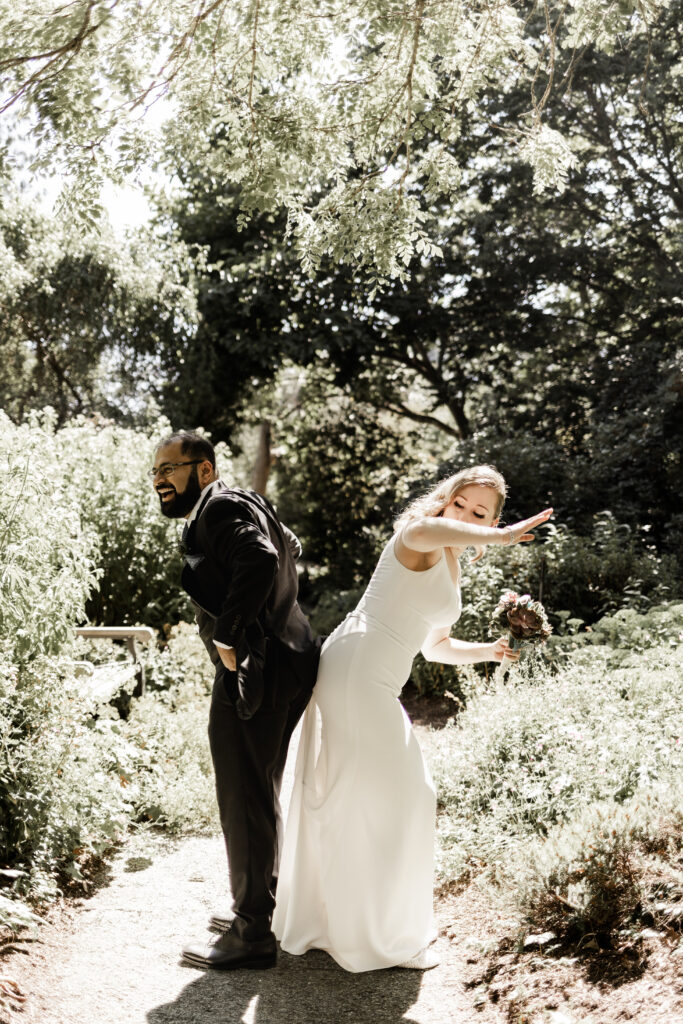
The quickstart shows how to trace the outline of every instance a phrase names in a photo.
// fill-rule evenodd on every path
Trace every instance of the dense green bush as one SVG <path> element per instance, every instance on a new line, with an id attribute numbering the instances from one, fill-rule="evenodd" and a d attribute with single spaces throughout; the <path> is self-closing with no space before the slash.
<path id="1" fill-rule="evenodd" d="M 630 535 L 650 539 L 661 553 L 670 553 L 677 561 L 680 575 L 682 517 L 679 510 L 683 473 L 680 455 L 680 395 L 674 385 L 676 374 L 675 363 L 660 351 L 661 365 L 652 368 L 654 390 L 646 400 L 639 382 L 636 386 L 639 401 L 645 401 L 650 408 L 619 407 L 619 414 L 596 419 L 580 439 L 573 438 L 569 421 L 558 431 L 529 424 L 522 434 L 496 425 L 480 431 L 455 445 L 453 452 L 439 469 L 444 477 L 466 465 L 491 462 L 503 473 L 511 489 L 505 512 L 511 522 L 552 504 L 560 521 L 581 537 L 593 534 L 595 517 L 608 509 L 617 522 L 628 525 Z M 620 368 L 623 372 L 630 363 L 631 373 L 645 354 L 641 346 L 637 357 L 626 357 Z M 618 389 L 617 378 L 610 375 L 609 387 Z"/>
<path id="2" fill-rule="evenodd" d="M 80 863 L 110 847 L 123 833 L 134 808 L 118 771 L 119 757 L 110 722 L 93 718 L 93 706 L 82 690 L 68 658 L 38 656 L 19 669 L 7 666 L 0 677 L 3 713 L 0 719 L 2 754 L 0 761 L 0 857 L 3 863 L 24 872 L 15 889 L 41 899 L 55 894 L 59 871 L 80 879 Z"/>
<path id="3" fill-rule="evenodd" d="M 540 878 L 544 849 L 555 866 L 544 868 L 549 894 L 557 876 L 571 880 L 573 867 L 586 839 L 585 829 L 601 815 L 618 816 L 613 853 L 605 853 L 607 878 L 619 874 L 618 836 L 628 836 L 625 821 L 616 809 L 649 792 L 652 802 L 651 841 L 659 801 L 664 818 L 663 795 L 677 783 L 683 764 L 683 693 L 680 686 L 683 647 L 667 644 L 632 653 L 629 663 L 610 671 L 604 651 L 600 646 L 578 650 L 565 670 L 555 675 L 535 661 L 533 672 L 523 666 L 512 670 L 506 681 L 495 680 L 486 688 L 469 669 L 470 699 L 456 722 L 430 737 L 428 752 L 440 797 L 441 872 L 447 880 L 463 877 L 484 867 L 510 891 L 519 892 L 522 910 L 528 915 L 539 894 L 530 882 L 526 889 L 510 879 Z M 584 924 L 597 915 L 600 896 L 586 897 Z M 521 891 L 537 894 L 527 899 Z"/>
<path id="4" fill-rule="evenodd" d="M 101 709 L 94 730 L 109 735 L 116 760 L 116 773 L 124 784 L 129 806 L 129 818 L 139 822 L 152 822 L 173 831 L 202 828 L 215 822 L 215 799 L 207 730 L 209 702 L 215 671 L 195 625 L 182 622 L 170 629 L 167 640 L 160 646 L 150 644 L 141 648 L 140 656 L 146 672 L 147 694 L 131 702 L 125 722 L 110 708 Z M 102 663 L 118 659 L 129 660 L 124 648 L 114 642 L 80 640 L 75 649 L 78 657 Z"/>
<path id="5" fill-rule="evenodd" d="M 17 887 L 36 893 L 51 889 L 57 864 L 73 864 L 76 850 L 95 850 L 101 842 L 111 842 L 127 803 L 118 778 L 109 774 L 110 753 L 106 742 L 100 742 L 87 731 L 88 703 L 80 694 L 67 654 L 73 625 L 85 617 L 85 604 L 96 579 L 96 538 L 88 525 L 81 526 L 77 492 L 61 474 L 60 450 L 50 425 L 35 419 L 21 428 L 0 417 L 0 559 L 0 691 L 0 860 L 25 872 Z"/>
<path id="6" fill-rule="evenodd" d="M 147 691 L 167 690 L 182 683 L 192 691 L 210 692 L 215 670 L 203 644 L 200 640 L 196 624 L 182 621 L 168 631 L 164 641 L 156 645 L 146 645 L 140 652 L 141 660 L 145 668 Z"/>
<path id="7" fill-rule="evenodd" d="M 310 621 L 314 630 L 321 636 L 328 636 L 345 617 L 349 613 L 355 608 L 363 594 L 364 588 L 358 587 L 348 590 L 328 589 L 327 585 L 319 596 L 314 608 L 310 615 Z"/>
<path id="8" fill-rule="evenodd" d="M 513 888 L 516 902 L 529 925 L 543 929 L 552 928 L 558 936 L 573 938 L 590 933 L 608 945 L 611 931 L 626 925 L 645 912 L 658 917 L 657 896 L 665 892 L 677 899 L 683 898 L 683 874 L 677 867 L 683 847 L 683 788 L 676 777 L 669 784 L 640 792 L 624 802 L 598 801 L 580 809 L 568 823 L 553 830 L 545 843 L 532 843 L 524 852 L 518 851 L 501 873 L 500 882 Z"/>
<path id="9" fill-rule="evenodd" d="M 84 615 L 86 601 L 96 582 L 97 571 L 94 556 L 95 535 L 90 527 L 80 521 L 78 491 L 66 485 L 60 465 L 61 452 L 52 430 L 37 419 L 17 428 L 0 412 L 0 640 L 6 644 L 6 655 L 14 666 L 20 666 L 39 654 L 56 653 L 69 638 L 71 625 Z"/>
<path id="10" fill-rule="evenodd" d="M 80 879 L 89 862 L 122 835 L 131 820 L 157 818 L 176 828 L 186 820 L 206 821 L 213 807 L 207 758 L 195 736 L 206 746 L 207 675 L 214 673 L 192 626 L 173 636 L 165 652 L 148 651 L 150 685 L 165 690 L 163 701 L 150 696 L 136 707 L 128 723 L 121 722 L 115 709 L 96 706 L 83 687 L 76 664 L 87 652 L 95 661 L 127 656 L 120 647 L 75 641 L 72 627 L 86 620 L 88 610 L 99 609 L 104 621 L 122 623 L 144 618 L 153 624 L 169 622 L 184 609 L 180 594 L 175 528 L 159 514 L 145 472 L 151 463 L 155 440 L 169 428 L 163 422 L 150 434 L 79 421 L 57 432 L 49 413 L 18 427 L 0 415 L 0 798 L 0 862 L 19 871 L 13 892 L 43 899 L 55 894 L 64 874 Z M 187 802 L 194 787 L 203 793 L 195 809 Z M 93 601 L 98 576 L 104 585 L 101 596 Z M 17 902 L 16 925 L 27 918 Z M 11 924 L 12 914 L 5 909 L 3 919 Z"/>
<path id="11" fill-rule="evenodd" d="M 123 732 L 134 748 L 130 769 L 137 819 L 162 825 L 172 831 L 204 828 L 218 825 L 212 768 L 207 731 L 209 703 L 214 676 L 214 669 L 195 627 L 182 622 L 171 631 L 168 642 L 160 653 L 148 653 L 147 672 L 151 688 L 145 697 L 134 701 Z"/>
<path id="12" fill-rule="evenodd" d="M 564 664 L 577 656 L 590 658 L 597 648 L 609 667 L 627 666 L 634 663 L 633 655 L 654 646 L 665 644 L 676 647 L 683 634 L 683 602 L 668 602 L 641 613 L 632 608 L 622 608 L 612 614 L 604 616 L 590 626 L 585 626 L 581 621 L 569 618 L 567 613 L 563 613 L 561 625 L 556 635 L 550 637 L 542 652 L 545 659 L 551 663 Z"/>

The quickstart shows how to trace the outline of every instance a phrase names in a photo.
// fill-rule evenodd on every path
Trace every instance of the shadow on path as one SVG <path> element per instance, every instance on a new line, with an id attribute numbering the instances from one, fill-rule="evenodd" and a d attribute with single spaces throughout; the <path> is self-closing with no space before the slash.
<path id="1" fill-rule="evenodd" d="M 207 971 L 196 977 L 196 971 L 189 969 L 195 977 L 173 1002 L 160 1005 L 146 1015 L 150 1024 L 296 1024 L 411 1024 L 406 1014 L 418 999 L 423 974 L 416 971 L 392 969 L 354 974 L 344 971 L 324 952 L 313 950 L 299 958 L 280 952 L 277 969 L 264 971 L 243 970 L 231 972 Z"/>

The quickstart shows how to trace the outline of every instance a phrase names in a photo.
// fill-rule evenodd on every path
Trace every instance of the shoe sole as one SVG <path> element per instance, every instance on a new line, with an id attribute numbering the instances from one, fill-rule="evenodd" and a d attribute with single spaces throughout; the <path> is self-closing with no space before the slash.
<path id="1" fill-rule="evenodd" d="M 277 963 L 277 957 L 245 959 L 232 963 L 223 964 L 210 962 L 202 958 L 194 958 L 183 954 L 183 961 L 193 967 L 208 970 L 269 969 L 276 967 Z"/>
<path id="2" fill-rule="evenodd" d="M 227 919 L 215 917 L 212 917 L 209 922 L 209 930 L 223 934 L 230 930 L 233 923 L 234 919 Z"/>

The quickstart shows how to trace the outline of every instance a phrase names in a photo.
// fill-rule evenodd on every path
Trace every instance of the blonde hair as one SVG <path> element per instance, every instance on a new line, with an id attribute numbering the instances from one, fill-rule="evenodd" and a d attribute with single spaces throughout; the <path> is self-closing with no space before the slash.
<path id="1" fill-rule="evenodd" d="M 419 518 L 440 515 L 446 507 L 466 486 L 475 485 L 490 487 L 496 492 L 497 500 L 495 508 L 494 520 L 500 515 L 507 493 L 507 485 L 502 475 L 493 466 L 481 465 L 468 468 L 440 481 L 432 490 L 414 500 L 399 516 L 394 522 L 394 530 L 398 531 L 412 521 Z"/>

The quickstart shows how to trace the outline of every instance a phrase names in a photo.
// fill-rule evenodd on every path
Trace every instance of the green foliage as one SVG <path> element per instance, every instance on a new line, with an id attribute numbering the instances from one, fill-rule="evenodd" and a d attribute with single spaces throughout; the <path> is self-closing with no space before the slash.
<path id="1" fill-rule="evenodd" d="M 168 690 L 182 682 L 187 688 L 189 693 L 210 692 L 214 676 L 214 668 L 198 635 L 197 625 L 193 622 L 182 621 L 167 630 L 167 639 L 159 645 L 146 645 L 140 652 L 142 662 L 145 668 L 147 689 L 151 691 Z"/>
<path id="2" fill-rule="evenodd" d="M 182 622 L 171 631 L 168 642 L 148 670 L 151 689 L 146 696 L 133 702 L 130 716 L 125 726 L 125 735 L 135 749 L 130 768 L 137 819 L 143 821 L 151 821 L 172 831 L 184 831 L 217 826 L 217 818 L 212 765 L 207 734 L 208 711 L 214 676 L 214 669 L 195 627 Z"/>
<path id="3" fill-rule="evenodd" d="M 160 421 L 147 433 L 81 420 L 55 431 L 54 417 L 47 413 L 19 426 L 0 416 L 0 666 L 0 861 L 20 872 L 12 889 L 38 900 L 52 898 L 65 875 L 79 881 L 86 877 L 89 863 L 114 844 L 133 820 L 156 818 L 176 827 L 196 817 L 206 822 L 211 809 L 205 743 L 208 677 L 213 675 L 206 652 L 188 625 L 173 636 L 165 652 L 148 652 L 150 684 L 164 690 L 163 700 L 150 695 L 124 724 L 113 709 L 97 707 L 82 688 L 75 663 L 85 656 L 111 660 L 113 645 L 91 646 L 73 640 L 73 628 L 94 610 L 102 621 L 126 624 L 141 618 L 151 625 L 169 623 L 185 609 L 179 598 L 179 558 L 175 541 L 176 525 L 162 518 L 145 472 L 152 463 L 155 442 L 169 429 Z M 2 911 L 10 925 L 20 927 L 27 922 L 21 903 Z M 164 797 L 164 780 L 170 780 L 174 769 L 178 776 Z M 187 802 L 196 790 L 196 808 Z"/>
<path id="4" fill-rule="evenodd" d="M 380 551 L 390 535 L 393 518 L 406 491 L 405 477 L 414 469 L 419 452 L 406 452 L 402 434 L 391 417 L 379 418 L 372 407 L 348 399 L 336 392 L 321 394 L 319 378 L 312 376 L 309 383 L 312 395 L 301 403 L 296 418 L 291 421 L 276 469 L 279 513 L 302 541 L 306 558 L 323 564 L 327 572 L 325 586 L 353 588 L 369 579 Z"/>
<path id="5" fill-rule="evenodd" d="M 93 531 L 80 520 L 78 491 L 66 485 L 60 464 L 61 452 L 49 419 L 35 419 L 17 428 L 0 412 L 0 612 L 0 639 L 6 646 L 7 655 L 14 665 L 19 666 L 41 654 L 55 654 L 68 639 L 70 627 L 84 618 L 86 601 L 96 581 Z"/>
<path id="6" fill-rule="evenodd" d="M 24 903 L 17 899 L 11 899 L 4 895 L 0 894 L 0 927 L 13 931 L 23 928 L 30 928 L 35 930 L 41 919 Z"/>
<path id="7" fill-rule="evenodd" d="M 7 643 L 0 667 L 0 859 L 21 872 L 12 890 L 40 902 L 53 899 L 64 877 L 87 882 L 89 867 L 120 839 L 133 822 L 152 822 L 175 830 L 215 825 L 215 803 L 206 728 L 213 669 L 193 626 L 184 625 L 172 632 L 168 645 L 160 655 L 150 657 L 150 676 L 154 687 L 164 687 L 162 694 L 153 691 L 133 702 L 129 718 L 124 723 L 112 708 L 95 707 L 82 689 L 74 668 L 74 659 L 82 659 L 89 646 L 82 641 L 55 657 L 36 657 L 19 671 L 8 658 Z M 11 901 L 3 913 L 10 927 L 23 927 L 28 923 L 22 903 Z M 92 651 L 109 658 L 106 643 Z"/>
<path id="8" fill-rule="evenodd" d="M 459 878 L 482 868 L 514 893 L 517 880 L 526 877 L 529 886 L 519 888 L 520 907 L 540 926 L 556 926 L 558 916 L 544 917 L 549 904 L 559 908 L 552 889 L 559 877 L 564 888 L 557 891 L 572 903 L 566 887 L 576 883 L 575 865 L 592 863 L 587 889 L 574 906 L 576 913 L 582 908 L 584 926 L 599 920 L 601 927 L 611 927 L 605 909 L 612 886 L 617 886 L 622 869 L 635 858 L 644 835 L 636 818 L 633 830 L 627 816 L 632 800 L 649 794 L 653 809 L 648 814 L 649 843 L 655 844 L 658 814 L 662 820 L 660 835 L 671 833 L 671 807 L 666 794 L 680 776 L 682 757 L 683 696 L 680 686 L 683 647 L 652 646 L 619 669 L 610 669 L 603 650 L 597 646 L 555 676 L 537 664 L 533 670 L 519 668 L 486 687 L 469 673 L 470 699 L 456 722 L 430 737 L 428 753 L 440 798 L 441 872 L 447 878 Z M 544 909 L 540 908 L 538 885 L 547 887 Z M 624 899 L 631 902 L 632 890 L 626 886 Z M 532 915 L 533 900 L 540 909 Z"/>
<path id="9" fill-rule="evenodd" d="M 129 718 L 124 723 L 112 708 L 94 709 L 73 671 L 73 655 L 82 659 L 85 645 L 79 644 L 61 658 L 38 658 L 20 673 L 3 660 L 0 683 L 3 711 L 0 721 L 0 858 L 23 872 L 13 890 L 41 901 L 54 897 L 61 876 L 86 881 L 90 861 L 101 856 L 121 838 L 132 822 L 152 822 L 176 830 L 215 825 L 215 803 L 206 728 L 213 669 L 193 626 L 184 625 L 172 633 L 168 645 L 150 667 L 153 686 L 165 688 L 133 702 Z M 24 926 L 19 902 L 11 924 Z"/>
<path id="10" fill-rule="evenodd" d="M 590 662 L 595 647 L 600 648 L 600 655 L 608 660 L 610 666 L 617 667 L 631 663 L 633 653 L 639 653 L 651 647 L 668 644 L 676 647 L 683 634 L 683 603 L 673 602 L 653 607 L 646 612 L 640 613 L 631 608 L 622 608 L 613 614 L 604 616 L 592 625 L 584 628 L 581 620 L 570 618 L 567 612 L 560 613 L 562 623 L 557 634 L 551 637 L 543 653 L 548 661 L 565 663 L 570 659 Z"/>
<path id="11" fill-rule="evenodd" d="M 469 673 L 462 669 L 456 669 L 452 666 L 436 662 L 425 660 L 423 656 L 418 653 L 413 663 L 410 677 L 410 681 L 419 696 L 438 696 L 448 693 L 454 697 L 458 704 L 463 703 L 467 689 L 467 680 Z M 490 672 L 494 669 L 495 665 L 486 663 Z M 454 714 L 457 707 L 454 703 Z M 473 636 L 467 638 L 474 640 Z"/>
<path id="12" fill-rule="evenodd" d="M 31 411 L 53 406 L 60 424 L 76 413 L 110 415 L 131 423 L 155 417 L 154 394 L 160 384 L 156 352 L 176 349 L 178 337 L 192 334 L 196 313 L 191 264 L 185 247 L 160 235 L 152 239 L 146 231 L 126 240 L 115 238 L 109 228 L 102 224 L 97 232 L 79 234 L 72 223 L 39 215 L 9 189 L 0 204 L 0 254 L 4 265 L 0 273 L 0 401 L 6 413 L 19 422 Z"/>
<path id="13" fill-rule="evenodd" d="M 41 899 L 55 895 L 58 869 L 78 879 L 83 861 L 104 851 L 122 834 L 133 808 L 118 772 L 116 724 L 108 719 L 93 720 L 91 703 L 81 691 L 68 658 L 36 656 L 19 670 L 7 656 L 11 654 L 5 642 L 0 677 L 3 711 L 0 717 L 0 857 L 3 863 L 24 871 L 13 888 Z"/>
<path id="14" fill-rule="evenodd" d="M 548 19 L 490 0 L 475 4 L 446 0 L 438 5 L 354 1 L 326 9 L 324 19 L 315 0 L 263 0 L 259 3 L 217 1 L 199 11 L 191 0 L 173 0 L 142 8 L 133 0 L 119 0 L 115 8 L 76 0 L 56 14 L 47 2 L 36 2 L 19 17 L 7 2 L 0 7 L 6 106 L 15 105 L 37 144 L 33 166 L 47 166 L 64 145 L 73 177 L 63 199 L 67 210 L 92 219 L 103 174 L 131 172 L 163 155 L 176 168 L 201 154 L 216 182 L 241 189 L 241 224 L 256 210 L 284 209 L 305 270 L 317 268 L 324 257 L 369 266 L 380 281 L 402 274 L 414 254 L 440 251 L 424 226 L 435 198 L 457 194 L 461 170 L 451 149 L 489 88 L 505 99 L 513 85 L 532 99 L 532 116 L 515 108 L 503 140 L 535 168 L 537 190 L 561 187 L 575 156 L 556 128 L 541 121 L 549 96 L 562 105 L 553 83 L 564 80 L 555 62 L 563 44 L 575 58 L 572 40 L 581 40 L 579 49 L 610 49 L 632 33 L 641 38 L 666 8 L 663 0 L 624 0 L 605 11 L 601 0 L 575 0 L 570 9 L 560 2 L 550 2 Z M 165 95 L 170 100 L 162 126 L 151 132 L 140 120 Z"/>
<path id="15" fill-rule="evenodd" d="M 632 921 L 639 911 L 651 904 L 657 889 L 663 886 L 678 895 L 683 894 L 683 877 L 675 866 L 680 857 L 683 829 L 683 792 L 677 779 L 669 786 L 642 792 L 621 804 L 610 802 L 595 802 L 580 810 L 569 823 L 553 831 L 545 843 L 535 844 L 511 863 L 505 883 L 515 886 L 517 903 L 531 927 L 552 928 L 558 936 L 576 937 L 590 933 L 607 942 L 612 931 Z"/>
<path id="16" fill-rule="evenodd" d="M 177 832 L 214 826 L 216 821 L 213 775 L 207 736 L 208 712 L 215 671 L 194 624 L 182 622 L 168 630 L 168 639 L 161 646 L 145 645 L 140 651 L 146 674 L 147 695 L 132 701 L 125 721 L 111 719 L 108 711 L 103 715 L 104 723 L 98 722 L 96 728 L 105 728 L 112 736 L 112 747 L 116 755 L 116 770 L 123 783 L 130 804 L 129 818 L 140 823 L 150 823 Z M 115 643 L 80 641 L 75 650 L 79 658 L 107 661 L 117 654 Z"/>
<path id="17" fill-rule="evenodd" d="M 341 590 L 336 588 L 326 589 L 320 594 L 314 608 L 309 617 L 312 626 L 315 632 L 322 636 L 329 636 L 342 621 L 346 615 L 356 607 L 364 591 L 364 587 L 357 587 L 350 590 Z"/>
<path id="18" fill-rule="evenodd" d="M 14 888 L 44 895 L 54 890 L 54 873 L 59 863 L 77 874 L 76 859 L 85 852 L 95 853 L 115 838 L 125 817 L 127 802 L 116 774 L 110 774 L 111 753 L 107 739 L 94 734 L 86 727 L 89 705 L 80 694 L 69 661 L 65 657 L 73 625 L 84 618 L 87 598 L 96 581 L 95 538 L 92 530 L 80 523 L 78 490 L 68 487 L 60 463 L 61 451 L 48 418 L 16 427 L 4 416 L 0 420 L 0 514 L 3 569 L 0 590 L 0 860 L 23 871 Z M 17 908 L 16 925 L 22 924 L 21 907 Z"/>

